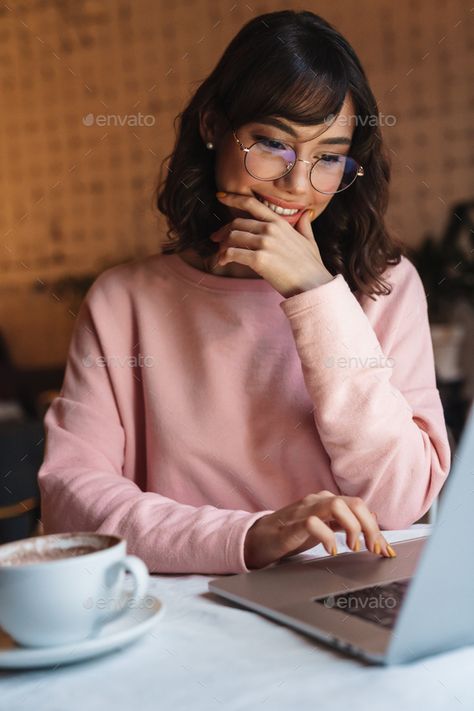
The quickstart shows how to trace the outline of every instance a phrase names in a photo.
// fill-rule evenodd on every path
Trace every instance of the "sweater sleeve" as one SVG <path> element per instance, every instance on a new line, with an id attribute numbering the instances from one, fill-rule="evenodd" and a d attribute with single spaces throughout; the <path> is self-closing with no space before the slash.
<path id="1" fill-rule="evenodd" d="M 182 573 L 225 574 L 248 572 L 244 559 L 244 542 L 247 531 L 258 518 L 273 511 L 248 512 L 241 510 L 227 510 L 208 505 L 196 507 L 181 503 L 156 493 L 141 490 L 133 479 L 139 477 L 137 472 L 123 473 L 125 434 L 107 366 L 107 350 L 103 347 L 102 332 L 113 319 L 111 306 L 101 288 L 102 280 L 100 276 L 93 284 L 81 306 L 71 340 L 62 390 L 50 405 L 44 419 L 46 438 L 45 457 L 38 473 L 44 533 L 91 531 L 116 535 L 127 539 L 127 551 L 143 559 L 151 573 Z"/>
<path id="2" fill-rule="evenodd" d="M 398 271 L 398 281 L 391 295 L 381 298 L 372 310 L 383 347 L 362 307 L 341 274 L 326 284 L 286 299 L 279 304 L 289 320 L 302 366 L 305 383 L 314 406 L 312 414 L 322 442 L 329 456 L 332 474 L 341 494 L 360 497 L 377 514 L 379 525 L 386 529 L 400 529 L 410 526 L 428 510 L 448 475 L 451 457 L 443 410 L 436 384 L 433 353 L 427 311 L 427 304 L 421 280 L 413 265 L 405 258 Z"/>

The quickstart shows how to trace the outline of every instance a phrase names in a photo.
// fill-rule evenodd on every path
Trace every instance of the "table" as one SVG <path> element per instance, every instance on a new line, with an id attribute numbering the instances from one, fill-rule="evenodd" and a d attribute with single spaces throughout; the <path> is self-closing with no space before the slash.
<path id="1" fill-rule="evenodd" d="M 474 647 L 466 647 L 407 665 L 392 667 L 376 667 L 346 656 L 308 636 L 209 593 L 207 581 L 216 576 L 186 575 L 151 575 L 149 591 L 165 601 L 167 609 L 152 631 L 130 646 L 96 659 L 54 669 L 0 672 L 0 711 L 106 711 L 110 710 L 211 711 L 215 709 L 230 711 L 268 709 L 272 711 L 314 710 L 349 711 L 441 711 L 471 711 L 474 707 Z M 429 533 L 431 525 L 417 524 L 407 530 L 384 532 L 389 543 Z M 300 556 L 326 554 L 320 545 Z M 346 552 L 342 532 L 338 532 L 338 549 Z"/>

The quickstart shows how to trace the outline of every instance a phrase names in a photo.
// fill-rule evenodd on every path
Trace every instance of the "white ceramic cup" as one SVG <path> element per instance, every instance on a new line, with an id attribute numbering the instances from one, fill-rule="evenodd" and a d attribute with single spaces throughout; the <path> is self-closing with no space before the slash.
<path id="1" fill-rule="evenodd" d="M 32 647 L 54 646 L 79 641 L 95 634 L 104 623 L 121 616 L 145 597 L 148 586 L 148 570 L 141 558 L 126 554 L 126 539 L 106 534 L 79 532 L 53 534 L 29 538 L 0 545 L 0 625 L 19 644 Z M 126 571 L 130 572 L 134 583 L 133 593 L 127 594 L 124 584 Z"/>

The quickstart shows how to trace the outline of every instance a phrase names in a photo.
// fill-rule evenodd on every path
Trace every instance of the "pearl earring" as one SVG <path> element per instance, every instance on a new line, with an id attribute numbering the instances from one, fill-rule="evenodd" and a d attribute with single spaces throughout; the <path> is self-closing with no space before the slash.
<path id="1" fill-rule="evenodd" d="M 212 150 L 214 148 L 214 144 L 210 141 L 206 143 L 206 148 L 209 148 L 207 149 Z"/>

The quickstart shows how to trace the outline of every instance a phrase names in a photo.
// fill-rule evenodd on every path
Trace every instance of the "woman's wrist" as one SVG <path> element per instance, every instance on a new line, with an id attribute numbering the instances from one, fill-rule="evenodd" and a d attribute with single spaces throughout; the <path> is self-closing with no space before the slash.
<path id="1" fill-rule="evenodd" d="M 244 543 L 244 558 L 245 564 L 248 569 L 254 569 L 259 567 L 256 562 L 255 549 L 254 544 L 255 532 L 257 525 L 265 516 L 263 516 L 256 520 L 248 530 L 246 536 Z"/>

